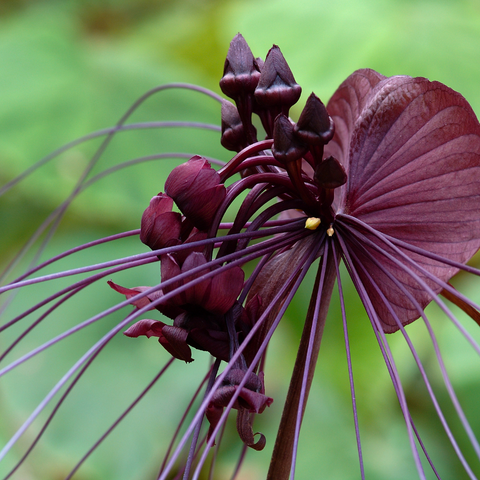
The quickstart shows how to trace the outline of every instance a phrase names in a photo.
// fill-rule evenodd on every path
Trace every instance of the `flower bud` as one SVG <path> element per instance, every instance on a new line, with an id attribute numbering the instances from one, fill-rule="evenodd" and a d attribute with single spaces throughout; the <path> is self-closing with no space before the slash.
<path id="1" fill-rule="evenodd" d="M 300 141 L 294 134 L 294 126 L 290 120 L 286 116 L 281 114 L 275 118 L 273 139 L 274 139 L 272 150 L 274 157 L 280 162 L 284 164 L 297 160 L 303 156 L 308 150 L 307 146 Z"/>
<path id="2" fill-rule="evenodd" d="M 253 93 L 259 81 L 260 75 L 260 71 L 257 62 L 244 38 L 241 34 L 237 34 L 231 42 L 227 55 L 224 67 L 224 74 L 220 82 L 220 87 L 223 93 L 232 99 L 236 100 L 239 95 Z"/>
<path id="3" fill-rule="evenodd" d="M 337 188 L 345 184 L 347 180 L 347 175 L 342 165 L 333 157 L 331 156 L 320 163 L 316 165 L 314 179 L 317 185 L 326 189 L 332 189 Z"/>
<path id="4" fill-rule="evenodd" d="M 262 69 L 259 82 L 255 91 L 255 98 L 260 105 L 266 107 L 283 107 L 287 109 L 297 102 L 301 94 L 301 87 L 296 83 L 293 75 L 285 59 L 278 46 L 274 45 L 268 53 Z"/>
<path id="5" fill-rule="evenodd" d="M 231 369 L 225 377 L 221 385 L 214 393 L 206 411 L 206 417 L 211 424 L 206 438 L 210 438 L 221 417 L 224 407 L 228 406 L 230 401 L 234 395 L 238 395 L 232 407 L 238 410 L 237 423 L 237 430 L 242 441 L 248 446 L 256 450 L 262 450 L 265 446 L 266 440 L 263 434 L 260 434 L 260 439 L 255 443 L 250 414 L 251 413 L 262 413 L 266 407 L 273 403 L 273 399 L 265 395 L 265 389 L 262 371 L 258 376 L 251 372 L 245 384 L 241 389 L 239 386 L 245 376 L 245 372 L 240 369 Z"/>
<path id="6" fill-rule="evenodd" d="M 329 115 L 324 105 L 316 95 L 312 93 L 307 100 L 305 106 L 295 127 L 295 133 L 301 140 L 310 145 L 324 145 L 332 139 L 334 134 L 334 124 L 333 120 Z"/>
<path id="7" fill-rule="evenodd" d="M 141 221 L 140 240 L 153 250 L 155 250 L 175 245 L 180 242 L 181 222 L 181 214 L 171 211 L 173 204 L 173 200 L 167 195 L 160 193 L 151 199 L 149 207 L 144 211 Z"/>
<path id="8" fill-rule="evenodd" d="M 238 152 L 247 146 L 247 141 L 245 135 L 244 127 L 237 109 L 232 103 L 226 100 L 223 100 L 221 110 L 221 126 L 222 132 L 221 143 L 224 148 L 233 151 Z"/>
<path id="9" fill-rule="evenodd" d="M 165 184 L 165 191 L 175 202 L 187 219 L 191 221 L 194 226 L 201 230 L 205 231 L 209 228 L 218 208 L 225 198 L 226 192 L 224 185 L 220 183 L 220 178 L 217 172 L 212 168 L 207 160 L 200 156 L 196 155 L 187 162 L 174 168 L 167 180 Z"/>

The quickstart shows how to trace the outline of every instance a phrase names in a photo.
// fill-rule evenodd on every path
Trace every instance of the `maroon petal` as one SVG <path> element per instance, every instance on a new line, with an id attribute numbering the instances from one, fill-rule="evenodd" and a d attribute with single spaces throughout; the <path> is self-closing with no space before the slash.
<path id="1" fill-rule="evenodd" d="M 272 148 L 272 152 L 276 160 L 285 165 L 293 161 L 300 159 L 308 150 L 307 146 L 294 132 L 294 125 L 285 115 L 281 114 L 276 117 L 274 124 L 274 143 Z"/>
<path id="2" fill-rule="evenodd" d="M 109 286 L 116 291 L 121 294 L 125 295 L 127 300 L 153 287 L 142 286 L 140 287 L 128 288 L 124 287 L 117 284 L 112 281 L 108 281 Z M 136 300 L 130 303 L 139 309 L 144 307 L 150 304 L 152 299 L 153 300 L 159 297 L 159 293 L 155 293 Z M 154 310 L 153 306 L 150 310 Z"/>
<path id="3" fill-rule="evenodd" d="M 150 204 L 144 212 L 142 216 L 140 238 L 143 243 L 154 249 L 162 248 L 164 246 L 169 246 L 168 241 L 171 239 L 178 239 L 180 232 L 180 215 L 177 213 L 172 213 L 173 200 L 167 195 L 160 193 L 151 199 Z M 162 217 L 164 218 L 160 223 L 158 219 Z M 168 217 L 163 217 L 164 213 Z"/>
<path id="4" fill-rule="evenodd" d="M 335 129 L 333 120 L 329 115 L 324 105 L 316 95 L 312 93 L 307 100 L 304 108 L 295 127 L 295 133 L 302 141 L 310 145 L 326 145 L 333 137 Z"/>
<path id="5" fill-rule="evenodd" d="M 300 97 L 301 93 L 301 87 L 297 84 L 291 71 L 282 53 L 277 45 L 273 45 L 269 51 L 265 60 L 257 87 L 255 90 L 255 97 L 259 104 L 264 107 L 281 106 L 285 106 L 290 107 L 296 103 Z"/>
<path id="6" fill-rule="evenodd" d="M 231 98 L 237 99 L 239 95 L 246 93 L 253 93 L 258 83 L 260 77 L 259 66 L 242 34 L 237 34 L 231 42 L 227 55 L 224 68 L 224 74 L 220 82 L 220 87 L 223 93 Z"/>
<path id="7" fill-rule="evenodd" d="M 191 252 L 201 252 L 204 250 L 204 246 L 200 246 L 189 249 L 182 250 L 176 253 L 176 258 L 179 265 L 183 265 L 185 260 Z M 183 243 L 186 244 L 203 240 L 207 238 L 207 233 L 203 232 L 200 232 L 197 228 L 193 228 L 188 237 Z"/>
<path id="8" fill-rule="evenodd" d="M 209 294 L 202 303 L 203 308 L 208 311 L 217 314 L 224 314 L 232 307 L 243 287 L 244 283 L 244 271 L 239 267 L 233 267 L 213 277 L 211 283 Z"/>
<path id="9" fill-rule="evenodd" d="M 161 255 L 161 275 L 162 283 L 172 279 L 176 277 L 181 274 L 181 269 L 174 257 L 170 254 Z M 165 294 L 179 287 L 181 284 L 180 282 L 177 282 L 172 286 L 164 288 Z"/>
<path id="10" fill-rule="evenodd" d="M 142 242 L 154 250 L 176 245 L 181 242 L 179 239 L 181 231 L 181 215 L 176 212 L 167 212 L 154 217 L 156 218 L 148 217 L 148 229 L 144 226 L 147 222 L 143 222 L 143 216 L 140 238 Z"/>
<path id="11" fill-rule="evenodd" d="M 358 218 L 377 230 L 458 262 L 466 262 L 480 247 L 480 127 L 473 111 L 461 95 L 437 82 L 431 82 L 423 78 L 393 77 L 380 82 L 371 93 L 351 135 L 347 169 L 349 173 L 343 201 L 340 210 Z M 395 308 L 403 323 L 408 323 L 419 317 L 415 308 L 371 260 L 359 252 L 363 263 L 378 282 L 383 292 Z M 408 275 L 371 249 L 365 249 L 382 262 L 382 267 L 394 274 L 424 307 L 431 299 L 428 294 Z M 412 258 L 445 282 L 456 273 L 457 269 L 432 260 L 409 254 Z M 383 306 L 383 301 L 378 300 L 377 304 L 382 311 L 381 315 L 387 331 L 396 331 L 396 324 Z M 378 297 L 372 287 L 368 286 L 369 296 Z M 438 293 L 442 288 L 431 284 Z"/>
<path id="12" fill-rule="evenodd" d="M 174 357 L 188 363 L 193 361 L 191 354 L 191 350 L 186 341 L 187 340 L 188 332 L 182 328 L 166 325 L 162 330 L 158 340 L 166 350 Z"/>
<path id="13" fill-rule="evenodd" d="M 229 150 L 238 152 L 248 145 L 243 124 L 236 106 L 227 100 L 223 100 L 221 110 L 221 128 L 222 134 L 221 139 L 221 143 L 223 147 Z"/>
<path id="14" fill-rule="evenodd" d="M 175 168 L 168 177 L 165 185 L 165 189 L 168 195 L 173 198 L 177 205 L 183 213 L 195 226 L 201 230 L 207 230 L 209 227 L 218 207 L 224 200 L 226 193 L 225 187 L 220 182 L 220 178 L 217 172 L 211 168 L 210 163 L 205 159 L 199 156 L 194 156 L 187 162 Z"/>
<path id="15" fill-rule="evenodd" d="M 158 338 L 159 343 L 175 358 L 188 362 L 192 362 L 191 351 L 186 342 L 188 334 L 184 329 L 167 325 L 159 321 L 148 319 L 144 319 L 137 322 L 125 331 L 124 335 L 135 338 L 144 335 L 149 338 L 153 336 Z"/>
<path id="16" fill-rule="evenodd" d="M 266 444 L 266 439 L 264 435 L 257 432 L 255 435 L 253 432 L 250 413 L 246 410 L 239 410 L 237 414 L 237 430 L 242 441 L 248 446 L 253 449 L 257 451 L 263 450 Z M 254 436 L 256 435 L 260 435 L 259 441 L 255 442 Z"/>
<path id="17" fill-rule="evenodd" d="M 267 406 L 271 405 L 273 399 L 264 395 L 263 372 L 258 375 L 250 373 L 248 380 L 240 390 L 238 398 L 233 404 L 233 408 L 238 410 L 237 421 L 237 430 L 242 441 L 250 447 L 256 450 L 262 450 L 265 445 L 265 437 L 261 434 L 259 440 L 255 442 L 253 433 L 250 413 L 262 413 Z M 206 411 L 207 418 L 210 423 L 210 428 L 207 436 L 210 437 L 219 420 L 224 407 L 228 405 L 234 395 L 238 390 L 240 384 L 245 375 L 244 371 L 240 369 L 233 369 L 228 373 L 224 379 L 223 384 L 214 394 L 210 403 Z"/>
<path id="18" fill-rule="evenodd" d="M 355 72 L 346 79 L 339 87 L 331 98 L 327 105 L 327 110 L 335 125 L 335 133 L 332 139 L 325 148 L 325 152 L 327 156 L 331 155 L 338 159 L 347 169 L 348 167 L 347 162 L 350 140 L 355 124 L 375 86 L 386 77 L 370 69 L 363 69 Z"/>
<path id="19" fill-rule="evenodd" d="M 228 333 L 215 330 L 202 328 L 194 328 L 189 332 L 188 339 L 188 343 L 195 348 L 209 352 L 214 357 L 228 362 L 230 355 L 230 347 Z"/>
<path id="20" fill-rule="evenodd" d="M 219 207 L 225 199 L 226 191 L 224 185 L 217 185 L 209 189 L 201 190 L 192 189 L 192 195 L 188 205 L 192 207 L 190 211 L 184 213 L 192 222 L 195 226 L 201 230 L 207 231 L 210 227 Z M 201 201 L 198 199 L 204 199 Z"/>
<path id="21" fill-rule="evenodd" d="M 242 388 L 240 392 L 239 396 L 248 406 L 247 408 L 249 412 L 256 413 L 262 413 L 266 407 L 271 405 L 273 403 L 273 399 L 262 394 L 257 392 L 254 392 L 248 389 Z"/>
<path id="22" fill-rule="evenodd" d="M 205 412 L 205 415 L 210 425 L 207 435 L 207 441 L 211 439 L 212 434 L 220 419 L 224 410 L 224 407 L 219 407 L 210 402 Z"/>
<path id="23" fill-rule="evenodd" d="M 200 171 L 204 168 L 210 166 L 207 160 L 197 155 L 186 162 L 174 168 L 166 180 L 165 187 L 167 194 L 175 200 L 175 197 L 180 197 L 185 194 L 195 181 Z"/>
<path id="24" fill-rule="evenodd" d="M 159 321 L 148 319 L 143 319 L 130 326 L 124 333 L 125 336 L 136 338 L 143 335 L 147 336 L 149 338 L 153 336 L 158 337 L 161 335 L 162 330 L 165 325 L 164 323 Z"/>
<path id="25" fill-rule="evenodd" d="M 207 279 L 187 289 L 183 295 L 186 304 L 202 305 L 205 294 L 210 284 L 211 279 Z M 183 274 L 195 268 L 205 265 L 207 261 L 204 255 L 198 252 L 192 252 L 185 260 L 181 270 Z M 204 275 L 210 271 L 209 269 L 205 269 L 205 270 L 191 276 L 182 282 L 185 284 Z"/>

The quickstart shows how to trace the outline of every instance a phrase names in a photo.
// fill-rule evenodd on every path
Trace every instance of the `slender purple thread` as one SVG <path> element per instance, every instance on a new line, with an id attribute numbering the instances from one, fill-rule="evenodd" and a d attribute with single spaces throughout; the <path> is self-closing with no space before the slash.
<path id="1" fill-rule="evenodd" d="M 360 434 L 356 397 L 354 384 L 353 371 L 349 339 L 346 315 L 342 284 L 340 275 L 339 262 L 335 246 L 331 249 L 333 250 L 334 260 L 336 270 L 338 293 L 339 291 L 339 298 L 341 310 L 345 344 L 349 378 L 351 396 L 356 438 L 357 447 L 361 476 L 362 480 L 365 480 L 365 476 L 363 458 Z"/>
<path id="2" fill-rule="evenodd" d="M 359 263 L 364 273 L 372 284 L 392 316 L 395 320 L 404 337 L 418 367 L 438 416 L 453 447 L 459 459 L 472 480 L 476 478 L 471 470 L 462 453 L 450 429 L 431 386 L 424 368 L 416 351 L 409 337 L 400 320 L 374 280 L 362 265 Z M 413 303 L 424 320 L 428 322 L 422 308 L 409 292 L 396 279 L 386 271 L 385 272 L 391 279 Z M 438 475 L 428 454 L 415 428 L 416 435 L 429 463 L 438 478 Z M 445 371 L 446 378 L 444 378 L 445 382 L 451 385 L 448 376 Z M 370 258 L 380 266 L 376 259 Z M 356 257 L 352 251 L 352 256 Z M 452 398 L 452 403 L 456 403 Z M 458 406 L 462 412 L 461 408 L 458 404 Z"/>
<path id="3" fill-rule="evenodd" d="M 319 316 L 323 294 L 324 283 L 329 251 L 329 241 L 325 241 L 324 251 L 321 260 L 321 271 L 319 284 L 317 292 L 312 292 L 316 295 L 315 304 L 306 356 L 298 406 L 293 445 L 290 478 L 293 480 L 295 477 L 295 471 L 298 448 L 298 444 L 300 433 L 301 423 L 302 423 L 308 378 L 310 369 L 310 365 Z"/>
<path id="4" fill-rule="evenodd" d="M 410 416 L 404 393 L 401 384 L 389 346 L 379 322 L 375 310 L 367 293 L 354 267 L 350 257 L 349 252 L 341 236 L 337 234 L 337 237 L 345 259 L 347 268 L 363 303 L 373 327 L 373 329 L 392 380 L 393 385 L 396 392 L 405 421 L 409 440 L 417 471 L 422 480 L 426 480 L 423 468 L 416 445 L 410 422 Z"/>

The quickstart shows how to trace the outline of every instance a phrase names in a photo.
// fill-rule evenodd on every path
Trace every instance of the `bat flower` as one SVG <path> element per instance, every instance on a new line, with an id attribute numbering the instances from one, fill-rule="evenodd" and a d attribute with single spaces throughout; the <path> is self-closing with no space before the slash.
<path id="1" fill-rule="evenodd" d="M 268 415 L 279 405 L 265 391 L 264 372 L 270 375 L 267 349 L 279 324 L 289 322 L 287 309 L 299 290 L 312 292 L 304 318 L 293 314 L 303 328 L 266 480 L 295 479 L 299 438 L 331 299 L 338 298 L 346 351 L 356 448 L 361 479 L 366 478 L 361 438 L 362 414 L 357 404 L 350 347 L 345 278 L 347 274 L 364 307 L 396 395 L 412 457 L 412 469 L 421 480 L 441 476 L 444 458 L 455 457 L 455 478 L 478 478 L 480 470 L 480 443 L 456 392 L 426 307 L 433 302 L 479 357 L 480 344 L 451 310 L 469 315 L 480 325 L 480 307 L 450 284 L 450 280 L 461 271 L 480 276 L 479 270 L 467 264 L 480 248 L 480 125 L 468 102 L 458 93 L 438 82 L 404 76 L 386 77 L 370 69 L 357 70 L 342 83 L 326 105 L 313 93 L 308 97 L 297 121 L 290 117 L 289 110 L 299 99 L 302 91 L 278 46 L 274 45 L 264 60 L 255 57 L 240 33 L 231 42 L 219 87 L 231 101 L 198 87 L 175 84 L 169 87 L 188 88 L 210 96 L 220 103 L 221 127 L 198 125 L 219 132 L 221 145 L 234 153 L 228 163 L 198 155 L 176 154 L 187 161 L 170 171 L 162 192 L 154 196 L 142 216 L 141 229 L 85 244 L 28 270 L 14 281 L 0 288 L 0 293 L 82 273 L 82 278 L 32 306 L 22 306 L 22 312 L 0 327 L 6 331 L 49 303 L 53 303 L 6 348 L 0 360 L 10 354 L 31 330 L 74 295 L 101 279 L 134 268 L 160 263 L 161 278 L 155 286 L 126 288 L 110 280 L 109 285 L 127 298 L 19 357 L 0 370 L 0 377 L 56 343 L 125 306 L 135 307 L 81 357 L 33 412 L 0 453 L 0 461 L 67 382 L 71 382 L 38 435 L 9 475 L 22 466 L 69 392 L 104 347 L 122 330 L 127 337 L 154 336 L 170 355 L 164 368 L 73 468 L 69 479 L 177 358 L 190 364 L 194 347 L 209 364 L 166 451 L 157 479 L 199 479 L 215 443 L 213 461 L 219 455 L 229 413 L 237 409 L 237 432 L 243 445 L 233 479 L 244 461 L 247 447 L 261 451 L 268 441 L 267 435 L 253 433 L 256 414 Z M 416 392 L 406 395 L 390 342 L 403 336 L 442 430 L 442 456 L 431 452 L 432 432 L 426 432 L 414 408 Z M 25 278 L 72 253 L 135 234 L 153 251 L 31 279 Z M 409 333 L 415 320 L 424 325 L 434 351 L 426 366 Z M 165 411 L 172 406 L 170 391 L 176 393 L 177 383 L 164 388 L 155 401 L 165 400 Z M 74 196 L 57 213 L 59 219 Z M 439 377 L 445 387 L 441 394 L 437 385 Z M 317 271 L 312 285 L 307 273 Z M 179 368 L 189 369 L 193 366 L 175 362 Z"/>

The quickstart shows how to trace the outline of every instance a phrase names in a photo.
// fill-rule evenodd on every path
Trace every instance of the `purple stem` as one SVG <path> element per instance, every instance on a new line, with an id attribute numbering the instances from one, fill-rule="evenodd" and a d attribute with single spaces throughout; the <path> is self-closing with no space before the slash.
<path id="1" fill-rule="evenodd" d="M 214 388 L 218 387 L 223 379 L 222 375 L 227 373 L 229 366 L 234 364 L 243 348 L 248 342 L 258 326 L 263 323 L 267 314 L 276 304 L 282 298 L 284 293 L 289 292 L 287 298 L 283 303 L 274 321 L 257 352 L 251 364 L 246 371 L 244 377 L 240 383 L 212 433 L 197 467 L 192 480 L 198 480 L 199 475 L 208 453 L 208 449 L 212 444 L 219 429 L 226 420 L 229 413 L 251 373 L 264 354 L 270 340 L 273 334 L 298 288 L 302 282 L 309 268 L 317 256 L 321 248 L 323 248 L 322 242 L 318 242 L 317 248 L 307 251 L 303 258 L 298 263 L 299 267 L 292 274 L 282 289 L 280 289 L 276 296 L 249 333 L 245 338 L 240 347 L 232 358 L 222 374 L 218 378 Z M 292 279 L 296 282 L 291 286 Z M 164 477 L 158 480 L 164 480 Z"/>
<path id="2" fill-rule="evenodd" d="M 188 480 L 189 475 L 192 464 L 195 454 L 195 452 L 202 424 L 203 417 L 201 417 L 196 426 L 194 431 L 192 440 L 183 476 L 183 480 Z M 217 375 L 221 360 L 216 359 L 212 369 L 209 376 L 209 379 L 205 393 L 205 397 L 209 393 L 215 381 L 216 375 Z"/>
<path id="3" fill-rule="evenodd" d="M 209 238 L 202 240 L 156 250 L 97 264 L 78 268 L 19 282 L 11 283 L 0 288 L 0 294 L 6 291 L 25 286 L 51 280 L 88 272 L 117 265 L 139 260 L 148 259 L 167 253 L 171 253 L 201 246 L 216 244 L 217 242 L 235 240 L 250 239 L 270 236 L 282 233 L 298 230 L 299 226 L 303 223 L 303 219 L 290 221 L 287 225 L 281 225 L 264 230 L 250 231 L 236 234 L 213 238 Z M 227 256 L 224 256 L 222 261 L 228 261 Z"/>
<path id="4" fill-rule="evenodd" d="M 480 347 L 473 338 L 447 308 L 444 302 L 440 299 L 435 291 L 417 275 L 396 258 L 385 251 L 381 250 L 384 255 L 398 265 L 401 269 L 405 271 L 415 279 L 419 284 L 432 298 L 442 310 L 455 325 L 480 356 Z M 450 286 L 433 275 L 414 261 L 391 243 L 378 231 L 371 229 L 371 232 L 389 246 L 405 260 L 416 269 L 436 283 L 442 288 L 454 294 L 478 310 L 479 306 L 464 296 Z M 374 248 L 378 249 L 378 247 L 366 237 L 350 227 L 350 231 L 358 237 L 360 237 Z M 362 221 L 362 226 L 366 226 Z"/>
<path id="5" fill-rule="evenodd" d="M 161 465 L 158 476 L 160 475 L 167 461 L 172 449 L 176 439 L 177 438 L 181 428 L 186 419 L 189 412 L 200 392 L 202 388 L 205 383 L 209 378 L 211 374 L 212 368 L 212 364 L 209 370 L 195 392 L 182 416 L 173 436 L 170 442 Z"/>
<path id="6" fill-rule="evenodd" d="M 106 243 L 112 241 L 140 234 L 140 229 L 135 229 L 137 230 L 133 230 L 109 236 L 93 241 L 84 244 L 73 248 L 53 257 L 46 261 L 27 271 L 22 275 L 11 282 L 10 284 L 17 283 L 27 277 L 53 263 L 57 261 L 73 254 L 91 247 Z"/>
<path id="7" fill-rule="evenodd" d="M 139 299 L 143 298 L 150 294 L 167 287 L 179 281 L 187 278 L 208 269 L 212 266 L 217 265 L 232 259 L 232 262 L 217 269 L 209 272 L 195 279 L 189 283 L 183 285 L 138 310 L 132 315 L 131 319 L 136 318 L 145 312 L 168 300 L 176 294 L 186 290 L 191 287 L 228 269 L 265 255 L 272 247 L 276 249 L 284 243 L 280 240 L 275 238 L 252 246 L 239 253 L 243 254 L 248 253 L 245 257 L 238 258 L 238 253 L 232 254 L 192 269 L 143 292 L 114 306 L 75 326 L 26 354 L 2 369 L 0 371 L 0 377 L 17 366 L 70 335 L 124 307 Z M 288 244 L 292 241 L 288 237 L 284 242 Z M 106 272 L 102 272 L 99 276 L 105 276 Z"/>
<path id="8" fill-rule="evenodd" d="M 273 140 L 268 139 L 263 141 L 257 142 L 248 146 L 234 156 L 223 168 L 218 171 L 222 183 L 231 176 L 232 176 L 236 169 L 240 164 L 254 153 L 258 153 L 266 149 L 269 149 L 273 144 Z"/>
<path id="9" fill-rule="evenodd" d="M 50 401 L 63 386 L 89 357 L 94 354 L 113 338 L 114 335 L 124 328 L 127 324 L 131 322 L 132 317 L 130 314 L 129 316 L 112 329 L 91 347 L 67 372 L 40 403 L 28 418 L 11 438 L 0 452 L 0 460 L 2 460 L 11 448 L 33 422 L 38 415 L 46 406 Z"/>
<path id="10" fill-rule="evenodd" d="M 0 363 L 7 355 L 20 341 L 49 315 L 67 300 L 87 286 L 89 285 L 84 283 L 84 285 L 73 290 L 66 295 L 51 307 L 20 334 L 4 352 L 0 356 Z"/>
<path id="11" fill-rule="evenodd" d="M 469 474 L 470 478 L 476 478 L 471 471 L 450 429 L 436 398 L 423 366 L 413 345 L 399 318 L 382 292 L 375 281 L 359 261 L 357 256 L 352 251 L 352 257 L 356 259 L 358 264 L 362 267 L 362 270 L 372 284 L 385 305 L 396 322 L 404 337 L 408 345 L 418 367 L 438 416 L 457 455 L 465 469 Z M 402 291 L 412 302 L 415 306 L 420 316 L 428 323 L 428 321 L 423 310 L 420 305 L 401 283 L 392 275 L 387 271 L 383 270 L 387 275 Z M 413 421 L 411 421 L 412 427 L 414 428 L 416 436 L 433 471 L 438 478 L 440 478 L 426 450 L 414 425 Z M 370 255 L 371 260 L 381 268 L 380 264 L 374 257 Z M 447 374 L 445 381 L 446 383 L 451 385 Z"/>
<path id="12" fill-rule="evenodd" d="M 200 128 L 220 132 L 221 128 L 216 125 L 207 124 L 202 122 L 177 122 L 171 121 L 169 122 L 142 122 L 118 126 L 110 127 L 96 131 L 76 139 L 64 145 L 41 159 L 13 179 L 8 182 L 0 188 L 0 196 L 4 194 L 13 187 L 31 174 L 36 170 L 47 163 L 51 160 L 68 150 L 87 141 L 103 136 L 113 134 L 124 131 L 144 129 L 155 128 L 173 128 L 177 127 L 184 128 Z"/>
<path id="13" fill-rule="evenodd" d="M 230 479 L 231 480 L 236 480 L 236 478 L 238 474 L 245 459 L 248 448 L 247 445 L 244 444 L 241 451 L 239 459 L 237 463 Z"/>
<path id="14" fill-rule="evenodd" d="M 153 258 L 130 263 L 126 266 L 120 266 L 91 276 L 86 279 L 84 279 L 73 284 L 48 297 L 0 327 L 0 332 L 8 328 L 31 313 L 35 311 L 64 294 L 76 289 L 81 289 L 78 287 L 85 287 L 90 285 L 102 278 L 111 274 L 114 273 L 139 266 L 145 265 L 158 261 Z"/>
<path id="15" fill-rule="evenodd" d="M 153 88 L 140 97 L 127 111 L 121 118 L 115 127 L 111 129 L 107 136 L 97 150 L 84 170 L 72 192 L 64 202 L 53 212 L 48 217 L 37 230 L 0 277 L 1 280 L 16 264 L 23 256 L 30 247 L 47 227 L 53 219 L 55 220 L 49 232 L 39 248 L 32 264 L 36 263 L 37 259 L 46 246 L 49 240 L 55 231 L 63 215 L 71 202 L 78 194 L 81 190 L 82 184 L 112 140 L 114 136 L 138 107 L 151 96 L 160 91 L 175 88 L 186 89 L 196 91 L 207 95 L 220 102 L 222 101 L 221 97 L 207 89 L 193 85 L 182 83 L 172 83 Z M 68 148 L 62 147 L 36 164 L 34 169 L 29 169 L 12 182 L 8 184 L 0 191 L 0 195 L 52 158 L 76 144 L 71 141 Z"/>

